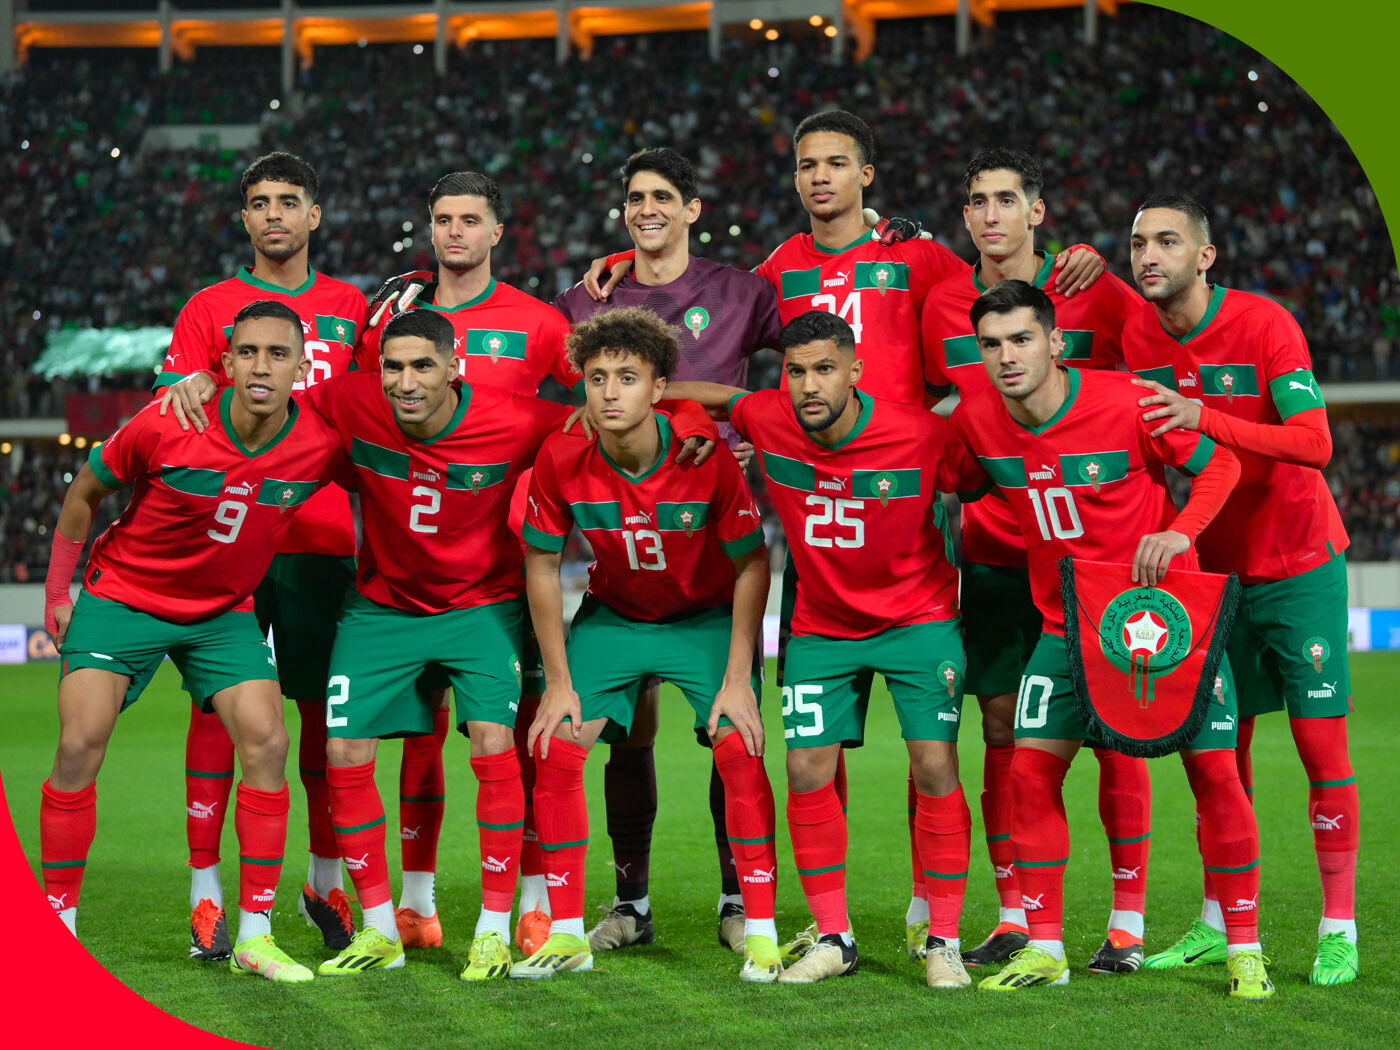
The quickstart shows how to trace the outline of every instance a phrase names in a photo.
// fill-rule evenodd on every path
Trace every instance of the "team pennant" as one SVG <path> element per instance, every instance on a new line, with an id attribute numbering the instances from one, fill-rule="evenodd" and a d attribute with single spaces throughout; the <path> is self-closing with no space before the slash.
<path id="1" fill-rule="evenodd" d="M 1236 577 L 1173 568 L 1158 587 L 1133 584 L 1130 566 L 1065 558 L 1059 561 L 1069 670 L 1079 708 L 1089 735 L 1109 748 L 1134 757 L 1156 757 L 1180 750 L 1198 733 L 1213 702 L 1221 702 L 1216 677 L 1238 606 L 1241 588 Z"/>

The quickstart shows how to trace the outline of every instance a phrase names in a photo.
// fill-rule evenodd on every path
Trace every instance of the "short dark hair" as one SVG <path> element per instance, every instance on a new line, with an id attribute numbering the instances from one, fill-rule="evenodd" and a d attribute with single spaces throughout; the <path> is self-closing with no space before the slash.
<path id="1" fill-rule="evenodd" d="M 1140 214 L 1144 210 L 1157 208 L 1174 210 L 1184 213 L 1195 227 L 1194 231 L 1203 245 L 1211 242 L 1211 232 L 1209 216 L 1204 206 L 1194 198 L 1184 194 L 1168 193 L 1157 193 L 1149 196 L 1140 204 L 1136 214 Z"/>
<path id="2" fill-rule="evenodd" d="M 233 323 L 233 330 L 244 321 L 267 318 L 279 319 L 289 323 L 295 332 L 294 341 L 299 354 L 304 353 L 304 341 L 302 321 L 299 315 L 283 302 L 272 300 L 255 300 L 245 305 L 236 313 Z"/>
<path id="3" fill-rule="evenodd" d="M 633 176 L 641 171 L 649 171 L 658 174 L 673 186 L 680 194 L 684 204 L 699 197 L 697 172 L 690 160 L 669 147 L 654 147 L 637 151 L 627 158 L 622 169 L 622 181 L 624 193 L 628 192 Z"/>
<path id="4" fill-rule="evenodd" d="M 242 174 L 239 184 L 240 202 L 246 205 L 248 191 L 259 182 L 266 181 L 282 182 L 302 188 L 310 201 L 315 201 L 319 191 L 319 179 L 313 166 L 298 155 L 283 151 L 275 151 L 263 155 L 255 159 Z"/>
<path id="5" fill-rule="evenodd" d="M 428 196 L 428 204 L 430 215 L 436 202 L 443 197 L 471 195 L 483 197 L 497 222 L 503 222 L 506 215 L 506 204 L 497 183 L 487 175 L 473 171 L 460 171 L 446 174 L 435 183 Z"/>
<path id="6" fill-rule="evenodd" d="M 973 179 L 985 171 L 1008 170 L 1014 172 L 1019 176 L 1024 193 L 1028 201 L 1033 202 L 1041 197 L 1043 186 L 1043 173 L 1039 164 L 1026 152 L 1006 147 L 996 147 L 977 154 L 968 165 L 964 178 L 965 188 L 969 190 Z"/>
<path id="7" fill-rule="evenodd" d="M 811 310 L 797 316 L 783 327 L 780 334 L 780 343 L 784 352 L 791 348 L 825 340 L 832 340 L 840 350 L 854 352 L 856 341 L 854 331 L 848 323 L 837 315 L 824 310 Z"/>
<path id="8" fill-rule="evenodd" d="M 1005 314 L 1022 307 L 1031 309 L 1035 320 L 1047 335 L 1056 325 L 1053 301 L 1043 290 L 1024 281 L 1011 279 L 999 282 L 980 295 L 974 302 L 970 310 L 970 319 L 975 332 L 981 319 L 989 313 Z"/>
<path id="9" fill-rule="evenodd" d="M 669 379 L 679 359 L 680 351 L 676 330 L 648 308 L 637 306 L 606 311 L 576 325 L 567 337 L 566 348 L 569 361 L 581 374 L 592 359 L 604 353 L 633 353 L 647 361 L 652 368 L 654 376 Z"/>
<path id="10" fill-rule="evenodd" d="M 833 109 L 812 114 L 803 119 L 796 127 L 793 137 L 794 152 L 805 135 L 821 132 L 844 134 L 854 139 L 861 164 L 873 164 L 875 160 L 875 147 L 873 133 L 868 125 L 859 117 L 845 110 Z"/>
<path id="11" fill-rule="evenodd" d="M 423 309 L 413 309 L 400 314 L 391 319 L 385 327 L 380 340 L 381 349 L 390 339 L 406 337 L 417 337 L 430 341 L 439 355 L 445 357 L 455 357 L 455 333 L 451 322 L 435 311 Z"/>

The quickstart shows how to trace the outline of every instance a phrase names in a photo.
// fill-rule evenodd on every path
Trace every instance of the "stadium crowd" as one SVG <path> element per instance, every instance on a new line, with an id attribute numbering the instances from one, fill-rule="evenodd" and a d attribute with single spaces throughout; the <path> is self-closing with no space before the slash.
<path id="1" fill-rule="evenodd" d="M 1328 381 L 1396 378 L 1396 273 L 1384 222 L 1360 166 L 1317 105 L 1272 64 L 1227 35 L 1172 13 L 1135 5 L 1100 23 L 1100 44 L 1084 46 L 1076 11 L 1004 15 L 966 58 L 955 58 L 950 18 L 882 21 L 874 55 L 863 64 L 810 62 L 811 45 L 727 36 L 721 62 L 710 62 L 700 32 L 598 40 L 592 59 L 554 64 L 552 40 L 481 43 L 455 56 L 446 80 L 407 45 L 319 49 L 295 99 L 278 99 L 278 55 L 274 49 L 213 49 L 162 77 L 150 51 L 36 52 L 0 91 L 0 132 L 15 146 L 0 156 L 0 288 L 8 307 L 0 321 L 0 418 L 59 415 L 64 387 L 28 374 L 47 333 L 62 327 L 170 324 L 187 297 L 245 263 L 247 243 L 229 187 L 232 173 L 261 149 L 294 147 L 322 170 L 324 219 L 313 243 L 313 266 L 372 291 L 386 274 L 433 264 L 423 216 L 426 189 L 444 169 L 474 166 L 499 181 L 511 211 L 493 269 L 499 278 L 547 299 L 573 282 L 596 254 L 626 246 L 615 172 L 630 151 L 665 142 L 696 158 L 704 181 L 699 253 L 750 267 L 803 222 L 790 182 L 790 124 L 813 107 L 840 104 L 864 114 L 878 132 L 878 176 L 868 198 L 885 214 L 913 214 L 964 257 L 971 254 L 961 219 L 961 168 L 972 152 L 1002 142 L 1038 154 L 1046 170 L 1048 216 L 1039 241 L 1047 249 L 1087 240 L 1122 274 L 1127 266 L 1126 232 L 1138 198 L 1153 189 L 1186 188 L 1211 206 L 1220 255 L 1212 274 L 1227 286 L 1268 294 L 1290 309 L 1307 333 L 1319 378 Z M 1397 549 L 1392 471 L 1396 429 L 1335 420 L 1338 452 L 1329 475 L 1363 558 L 1390 558 Z M 78 458 L 72 453 L 45 457 L 16 477 L 2 467 L 4 576 L 44 563 L 47 549 L 28 503 L 48 509 Z M 141 148 L 147 129 L 173 123 L 260 125 L 260 145 L 245 156 L 214 148 L 175 151 Z M 1143 47 L 1170 39 L 1180 60 L 1143 73 Z M 142 386 L 147 375 L 104 378 L 102 386 Z"/>

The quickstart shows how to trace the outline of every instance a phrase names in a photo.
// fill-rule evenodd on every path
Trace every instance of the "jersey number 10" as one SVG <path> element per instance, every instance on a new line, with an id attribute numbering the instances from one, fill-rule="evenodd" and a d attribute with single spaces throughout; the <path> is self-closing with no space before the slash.
<path id="1" fill-rule="evenodd" d="M 1058 487 L 1045 490 L 1043 494 L 1035 489 L 1027 489 L 1033 507 L 1038 525 L 1043 539 L 1073 539 L 1082 536 L 1084 531 L 1075 503 L 1073 494 L 1068 488 Z"/>

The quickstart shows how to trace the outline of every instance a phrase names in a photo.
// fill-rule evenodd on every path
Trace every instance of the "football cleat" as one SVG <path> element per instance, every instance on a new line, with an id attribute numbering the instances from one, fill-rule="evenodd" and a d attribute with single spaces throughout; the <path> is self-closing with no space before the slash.
<path id="1" fill-rule="evenodd" d="M 1111 930 L 1102 944 L 1089 961 L 1088 968 L 1091 972 L 1103 974 L 1130 974 L 1138 971 L 1142 965 L 1144 955 L 1142 942 L 1121 930 Z"/>
<path id="2" fill-rule="evenodd" d="M 1038 947 L 1029 946 L 1016 952 L 1008 965 L 1001 972 L 983 979 L 978 986 L 980 990 L 1001 991 L 1012 991 L 1043 985 L 1056 986 L 1069 984 L 1069 972 L 1066 960 L 1056 958 L 1048 952 Z"/>
<path id="3" fill-rule="evenodd" d="M 818 937 L 817 941 L 790 967 L 784 969 L 777 977 L 779 983 L 812 983 L 836 976 L 850 976 L 856 974 L 859 968 L 857 948 L 853 940 L 848 946 L 839 934 L 829 934 Z"/>
<path id="4" fill-rule="evenodd" d="M 270 935 L 258 935 L 241 941 L 233 948 L 229 958 L 231 972 L 261 976 L 278 983 L 298 983 L 312 981 L 314 975 L 310 969 L 296 962 L 277 946 Z"/>
<path id="5" fill-rule="evenodd" d="M 783 970 L 778 946 L 772 938 L 760 935 L 752 935 L 744 938 L 744 960 L 740 975 L 740 981 L 748 983 L 772 983 L 778 979 Z"/>
<path id="6" fill-rule="evenodd" d="M 205 961 L 221 960 L 230 957 L 233 949 L 227 927 L 225 909 L 207 898 L 200 900 L 191 913 L 191 942 L 188 957 Z"/>
<path id="7" fill-rule="evenodd" d="M 962 952 L 961 956 L 965 966 L 975 968 L 1005 961 L 1017 952 L 1027 947 L 1029 940 L 1028 931 L 1006 924 L 1000 924 L 987 939 L 975 948 Z"/>
<path id="8" fill-rule="evenodd" d="M 745 953 L 746 945 L 745 928 L 746 914 L 742 904 L 730 902 L 724 904 L 719 911 L 717 934 L 720 944 L 738 953 Z"/>
<path id="9" fill-rule="evenodd" d="M 971 986 L 971 979 L 964 966 L 960 952 L 949 944 L 942 938 L 935 936 L 927 936 L 925 945 L 926 984 L 932 988 L 965 988 Z"/>
<path id="10" fill-rule="evenodd" d="M 321 963 L 316 972 L 324 976 L 352 976 L 376 969 L 395 969 L 403 967 L 405 962 L 403 947 L 400 941 L 391 939 L 373 927 L 367 927 L 357 932 L 347 947 L 334 957 Z"/>
<path id="11" fill-rule="evenodd" d="M 635 944 L 650 944 L 655 938 L 655 927 L 649 910 L 644 914 L 638 913 L 631 902 L 615 902 L 611 908 L 600 905 L 599 910 L 606 912 L 605 917 L 587 933 L 588 946 L 595 952 L 616 949 Z"/>
<path id="12" fill-rule="evenodd" d="M 330 890 L 326 898 L 321 898 L 310 886 L 305 885 L 298 902 L 298 913 L 304 917 L 309 925 L 319 929 L 326 947 L 339 951 L 348 946 L 355 930 L 349 898 L 342 888 L 336 887 Z"/>
<path id="13" fill-rule="evenodd" d="M 906 946 L 908 953 L 911 957 L 922 961 L 926 956 L 929 924 L 928 919 L 919 922 L 907 925 L 906 930 Z"/>
<path id="14" fill-rule="evenodd" d="M 1359 958 L 1357 946 L 1346 938 L 1344 933 L 1334 932 L 1322 936 L 1319 940 L 1315 960 L 1309 976 L 1309 983 L 1315 985 L 1333 985 L 1349 983 L 1355 980 L 1359 972 Z"/>
<path id="15" fill-rule="evenodd" d="M 1270 997 L 1275 993 L 1275 987 L 1265 971 L 1269 962 L 1259 950 L 1238 950 L 1229 955 L 1226 961 L 1231 997 L 1247 999 L 1262 999 Z"/>
<path id="16" fill-rule="evenodd" d="M 593 956 L 587 940 L 568 934 L 552 934 L 538 951 L 523 961 L 510 966 L 508 975 L 512 978 L 536 979 L 551 978 L 559 973 L 590 971 L 593 967 Z"/>
<path id="17" fill-rule="evenodd" d="M 442 927 L 436 912 L 429 916 L 424 916 L 409 908 L 400 908 L 395 910 L 395 921 L 402 947 L 407 948 L 427 948 L 440 946 L 443 941 Z"/>
<path id="18" fill-rule="evenodd" d="M 800 932 L 790 941 L 780 945 L 780 953 L 782 965 L 787 968 L 792 966 L 814 947 L 818 939 L 815 921 Z"/>
<path id="19" fill-rule="evenodd" d="M 515 941 L 518 948 L 525 956 L 533 955 L 549 937 L 552 918 L 542 910 L 535 909 L 520 915 L 515 930 Z"/>
<path id="20" fill-rule="evenodd" d="M 1146 957 L 1142 964 L 1144 969 L 1162 969 L 1219 963 L 1227 960 L 1227 945 L 1224 933 L 1215 929 L 1199 919 L 1193 922 L 1181 939 L 1166 949 Z"/>
<path id="21" fill-rule="evenodd" d="M 470 948 L 468 965 L 461 971 L 460 978 L 465 981 L 487 980 L 507 977 L 511 968 L 511 956 L 508 944 L 496 931 L 486 931 L 475 936 Z"/>

